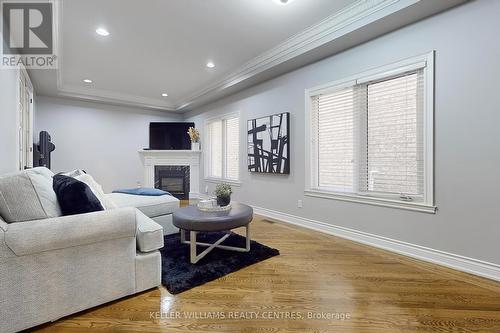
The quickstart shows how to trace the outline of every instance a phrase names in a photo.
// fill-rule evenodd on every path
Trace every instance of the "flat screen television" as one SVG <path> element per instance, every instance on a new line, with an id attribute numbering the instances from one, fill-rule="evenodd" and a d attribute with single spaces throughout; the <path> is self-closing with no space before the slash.
<path id="1" fill-rule="evenodd" d="M 187 132 L 189 127 L 195 127 L 195 124 L 191 122 L 151 122 L 149 130 L 149 149 L 156 150 L 191 150 L 191 143 Z"/>

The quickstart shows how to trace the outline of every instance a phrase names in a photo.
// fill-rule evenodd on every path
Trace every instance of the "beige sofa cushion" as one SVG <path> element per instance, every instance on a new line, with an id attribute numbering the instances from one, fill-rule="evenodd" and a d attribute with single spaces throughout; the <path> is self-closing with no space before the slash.
<path id="1" fill-rule="evenodd" d="M 171 195 L 155 196 L 145 196 L 116 193 L 105 194 L 109 198 L 119 207 L 134 207 L 140 210 L 148 217 L 152 218 L 173 213 L 179 206 L 179 200 Z"/>
<path id="2" fill-rule="evenodd" d="M 56 195 L 52 187 L 52 179 L 53 173 L 46 168 L 40 167 L 10 174 L 0 176 L 0 214 L 7 223 L 19 222 L 49 218 L 61 216 L 61 212 Z"/>

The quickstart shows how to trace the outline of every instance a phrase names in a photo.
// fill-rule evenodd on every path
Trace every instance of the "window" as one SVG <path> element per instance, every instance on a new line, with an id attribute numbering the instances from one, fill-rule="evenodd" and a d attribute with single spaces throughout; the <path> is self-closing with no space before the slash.
<path id="1" fill-rule="evenodd" d="M 433 201 L 433 161 L 432 137 L 433 101 L 433 53 L 405 61 L 315 89 L 308 91 L 307 96 L 309 102 L 308 133 L 307 141 L 310 146 L 310 181 L 306 189 L 306 194 L 337 199 L 403 208 L 429 212 L 434 212 Z"/>
<path id="2" fill-rule="evenodd" d="M 224 117 L 210 120 L 206 125 L 207 133 L 207 139 L 206 174 L 209 179 L 236 181 L 239 179 L 239 118 L 235 115 L 230 115 Z"/>
<path id="3" fill-rule="evenodd" d="M 222 143 L 223 139 L 222 126 L 222 121 L 221 120 L 217 121 L 214 121 L 208 125 L 208 134 L 209 154 L 208 158 L 210 162 L 209 163 L 209 171 L 208 176 L 216 178 L 222 178 L 222 160 L 223 148 Z"/>

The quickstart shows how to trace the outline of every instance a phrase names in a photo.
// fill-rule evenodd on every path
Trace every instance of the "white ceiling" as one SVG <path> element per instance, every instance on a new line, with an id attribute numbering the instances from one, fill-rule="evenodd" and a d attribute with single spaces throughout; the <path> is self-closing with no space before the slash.
<path id="1" fill-rule="evenodd" d="M 353 2 L 355 0 L 296 0 L 285 6 L 279 5 L 273 0 L 63 0 L 61 4 L 60 38 L 62 42 L 61 85 L 66 89 L 88 89 L 87 94 L 109 94 L 128 98 L 133 97 L 159 105 L 176 105 L 198 90 L 220 79 L 258 55 Z M 41 94 L 56 95 L 53 75 L 35 75 L 36 85 Z M 95 33 L 96 28 L 101 26 L 109 30 L 111 36 L 103 37 Z M 88 77 L 95 82 L 90 87 L 81 81 Z M 211 59 L 217 67 L 209 70 L 205 65 Z M 169 98 L 161 98 L 162 92 L 168 92 Z"/>
<path id="2" fill-rule="evenodd" d="M 168 110 L 186 111 L 188 107 L 209 101 L 242 87 L 242 82 L 249 85 L 354 45 L 457 4 L 464 0 L 431 1 L 427 0 L 294 0 L 286 6 L 278 5 L 275 0 L 56 0 L 57 50 L 59 61 L 58 71 L 34 70 L 30 72 L 38 95 L 58 96 Z M 105 27 L 111 34 L 107 37 L 98 36 L 94 31 L 99 27 Z M 208 61 L 213 61 L 217 68 L 209 69 L 205 66 Z M 93 79 L 92 85 L 82 83 L 85 78 Z M 169 94 L 165 99 L 161 94 L 165 92 Z"/>

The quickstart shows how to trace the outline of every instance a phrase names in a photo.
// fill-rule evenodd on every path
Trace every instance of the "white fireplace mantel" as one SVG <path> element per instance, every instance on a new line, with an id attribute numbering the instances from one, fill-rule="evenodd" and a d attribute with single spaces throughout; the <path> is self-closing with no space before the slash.
<path id="1" fill-rule="evenodd" d="M 189 198 L 198 198 L 201 196 L 200 191 L 200 159 L 201 151 L 193 150 L 138 150 L 142 158 L 144 167 L 144 187 L 148 187 L 153 188 L 155 179 L 155 166 L 190 166 L 190 189 Z"/>

